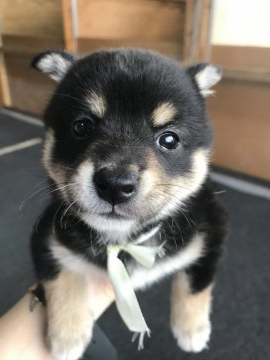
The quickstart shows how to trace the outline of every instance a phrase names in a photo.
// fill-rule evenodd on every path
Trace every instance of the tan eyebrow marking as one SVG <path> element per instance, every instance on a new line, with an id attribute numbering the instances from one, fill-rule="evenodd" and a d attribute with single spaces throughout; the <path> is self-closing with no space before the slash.
<path id="1" fill-rule="evenodd" d="M 107 106 L 106 101 L 102 94 L 100 94 L 94 91 L 91 91 L 89 95 L 87 97 L 87 102 L 90 106 L 90 108 L 94 115 L 99 116 L 97 117 L 102 118 L 105 114 Z"/>
<path id="2" fill-rule="evenodd" d="M 152 119 L 155 127 L 166 125 L 165 124 L 173 120 L 173 116 L 174 117 L 176 113 L 176 110 L 172 103 L 167 102 L 163 102 L 165 103 L 160 103 L 157 107 L 153 112 L 152 115 Z"/>

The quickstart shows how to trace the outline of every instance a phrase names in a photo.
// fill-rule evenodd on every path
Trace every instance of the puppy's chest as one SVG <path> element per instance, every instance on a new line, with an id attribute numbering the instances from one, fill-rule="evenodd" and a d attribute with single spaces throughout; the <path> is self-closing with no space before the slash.
<path id="1" fill-rule="evenodd" d="M 134 289 L 140 289 L 145 288 L 157 282 L 163 278 L 175 272 L 186 268 L 198 260 L 203 253 L 204 243 L 204 235 L 196 233 L 190 240 L 180 251 L 176 251 L 171 255 L 166 255 L 162 257 L 157 257 L 156 261 L 153 267 L 149 269 L 142 266 L 134 259 L 130 256 L 126 257 L 122 251 L 123 260 L 131 279 Z M 95 261 L 95 259 L 90 260 L 81 254 L 81 255 L 74 252 L 58 242 L 55 239 L 51 244 L 51 250 L 55 259 L 64 267 L 69 270 L 83 275 L 90 276 L 96 275 L 104 277 L 109 277 L 105 267 L 100 267 Z M 155 244 L 154 238 L 152 242 L 152 244 Z M 165 250 L 166 252 L 166 244 L 164 244 Z M 120 260 L 122 257 L 120 254 Z"/>
<path id="2" fill-rule="evenodd" d="M 191 238 L 189 243 L 180 250 L 176 250 L 173 255 L 157 258 L 155 265 L 151 269 L 147 269 L 143 267 L 133 263 L 127 264 L 127 268 L 131 276 L 132 282 L 135 289 L 145 288 L 172 274 L 176 272 L 184 269 L 188 267 L 192 264 L 196 262 L 203 254 L 204 246 L 204 236 L 201 234 L 196 234 Z"/>

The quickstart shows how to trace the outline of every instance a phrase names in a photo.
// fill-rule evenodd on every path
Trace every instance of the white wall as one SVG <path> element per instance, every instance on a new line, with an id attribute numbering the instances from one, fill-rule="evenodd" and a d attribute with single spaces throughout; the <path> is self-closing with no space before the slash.
<path id="1" fill-rule="evenodd" d="M 212 43 L 216 45 L 257 46 L 270 47 L 270 0 L 215 0 L 213 26 Z"/>

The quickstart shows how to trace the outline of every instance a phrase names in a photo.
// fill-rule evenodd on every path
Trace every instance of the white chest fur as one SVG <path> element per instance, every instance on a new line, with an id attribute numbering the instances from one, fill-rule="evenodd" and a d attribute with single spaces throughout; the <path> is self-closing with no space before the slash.
<path id="1" fill-rule="evenodd" d="M 160 261 L 151 269 L 146 269 L 141 267 L 135 268 L 128 268 L 134 289 L 141 289 L 145 288 L 167 276 L 175 272 L 186 268 L 202 256 L 204 247 L 204 239 L 202 234 L 196 234 L 189 243 L 182 251 L 171 257 Z M 90 276 L 94 274 L 100 276 L 107 278 L 108 276 L 106 271 L 90 263 L 80 255 L 74 253 L 62 245 L 55 239 L 51 239 L 51 248 L 54 258 L 56 258 L 63 267 L 73 272 L 81 274 L 85 276 Z"/>
<path id="2" fill-rule="evenodd" d="M 159 261 L 152 269 L 146 269 L 141 267 L 136 269 L 132 273 L 131 277 L 134 289 L 141 289 L 145 288 L 167 276 L 178 271 L 186 268 L 197 260 L 203 253 L 204 243 L 202 234 L 198 234 L 193 237 L 191 241 L 182 251 L 171 257 L 164 260 Z"/>

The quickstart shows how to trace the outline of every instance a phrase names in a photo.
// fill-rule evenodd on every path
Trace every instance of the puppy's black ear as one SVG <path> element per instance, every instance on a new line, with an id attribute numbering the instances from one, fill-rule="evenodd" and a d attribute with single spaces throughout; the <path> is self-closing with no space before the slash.
<path id="1" fill-rule="evenodd" d="M 76 57 L 72 54 L 61 50 L 57 51 L 47 51 L 42 53 L 38 55 L 32 60 L 31 65 L 34 68 L 48 75 L 52 79 L 58 82 L 62 79 L 72 64 L 76 61 Z"/>
<path id="2" fill-rule="evenodd" d="M 201 63 L 196 65 L 195 65 L 188 68 L 187 71 L 189 74 L 195 81 L 198 87 L 201 94 L 205 97 L 210 95 L 214 93 L 214 91 L 210 88 L 213 86 L 221 80 L 222 76 L 222 70 L 214 65 L 207 63 Z"/>

